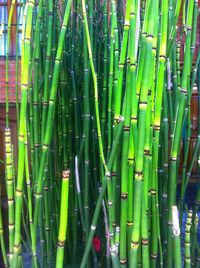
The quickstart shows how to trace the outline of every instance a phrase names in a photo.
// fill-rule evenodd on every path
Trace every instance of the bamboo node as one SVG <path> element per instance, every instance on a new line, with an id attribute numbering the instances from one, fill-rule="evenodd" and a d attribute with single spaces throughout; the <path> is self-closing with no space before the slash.
<path id="1" fill-rule="evenodd" d="M 177 157 L 171 157 L 170 160 L 173 161 L 177 161 Z"/>
<path id="2" fill-rule="evenodd" d="M 148 245 L 148 239 L 142 239 L 142 245 L 146 245 L 144 246 Z"/>
<path id="3" fill-rule="evenodd" d="M 187 89 L 183 88 L 181 88 L 180 91 L 181 93 L 185 93 L 186 94 L 187 93 Z"/>
<path id="4" fill-rule="evenodd" d="M 167 58 L 166 55 L 160 55 L 159 57 L 161 61 L 162 59 L 162 62 L 165 62 Z"/>
<path id="5" fill-rule="evenodd" d="M 129 132 L 130 131 L 130 127 L 128 126 L 124 126 L 123 129 L 125 132 Z"/>
<path id="6" fill-rule="evenodd" d="M 155 189 L 151 189 L 151 195 L 156 195 L 156 190 Z"/>
<path id="7" fill-rule="evenodd" d="M 153 254 L 152 252 L 151 257 L 153 259 L 157 259 L 157 254 Z"/>
<path id="8" fill-rule="evenodd" d="M 127 193 L 121 193 L 121 198 L 122 200 L 126 200 L 128 195 Z"/>
<path id="9" fill-rule="evenodd" d="M 135 179 L 138 180 L 142 181 L 143 179 L 143 171 L 135 171 Z"/>
<path id="10" fill-rule="evenodd" d="M 127 260 L 125 259 L 121 259 L 120 262 L 121 265 L 126 265 L 127 264 Z"/>
<path id="11" fill-rule="evenodd" d="M 192 257 L 186 256 L 184 258 L 186 262 L 190 262 L 191 258 Z"/>
<path id="12" fill-rule="evenodd" d="M 118 249 L 116 245 L 112 245 L 112 248 L 111 246 L 110 251 L 111 255 L 117 255 L 118 251 Z"/>
<path id="13" fill-rule="evenodd" d="M 144 155 L 148 156 L 150 152 L 150 150 L 146 149 L 144 151 Z"/>
<path id="14" fill-rule="evenodd" d="M 34 193 L 34 194 L 36 198 L 41 198 L 42 196 L 42 194 L 37 192 Z"/>
<path id="15" fill-rule="evenodd" d="M 63 246 L 64 248 L 65 242 L 66 241 L 62 241 L 58 240 L 57 246 L 62 248 Z"/>
<path id="16" fill-rule="evenodd" d="M 64 170 L 62 173 L 62 178 L 65 179 L 69 179 L 70 174 L 70 170 Z"/>
<path id="17" fill-rule="evenodd" d="M 154 130 L 157 131 L 161 130 L 160 129 L 160 125 L 156 125 L 155 123 L 154 128 Z"/>
<path id="18" fill-rule="evenodd" d="M 91 225 L 91 230 L 94 231 L 96 230 L 96 226 L 95 225 Z"/>
<path id="19" fill-rule="evenodd" d="M 117 176 L 117 172 L 114 172 L 114 170 L 111 174 L 112 177 L 116 177 Z"/>
<path id="20" fill-rule="evenodd" d="M 108 171 L 105 173 L 106 177 L 110 178 L 112 175 L 113 174 L 109 171 Z"/>
<path id="21" fill-rule="evenodd" d="M 137 249 L 139 246 L 139 242 L 137 241 L 138 242 L 134 241 L 131 241 L 131 248 L 133 249 Z"/>
<path id="22" fill-rule="evenodd" d="M 127 226 L 132 226 L 133 225 L 133 221 L 127 221 Z"/>
<path id="23" fill-rule="evenodd" d="M 112 201 L 108 201 L 108 206 L 112 206 L 113 202 Z"/>

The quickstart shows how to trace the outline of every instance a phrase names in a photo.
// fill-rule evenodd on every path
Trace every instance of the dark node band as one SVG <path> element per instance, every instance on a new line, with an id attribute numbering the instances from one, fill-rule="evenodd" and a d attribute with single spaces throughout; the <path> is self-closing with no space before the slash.
<path id="1" fill-rule="evenodd" d="M 139 176 L 143 176 L 143 172 L 141 171 L 142 172 L 138 171 L 135 171 L 135 175 Z"/>
<path id="2" fill-rule="evenodd" d="M 16 189 L 17 194 L 18 193 L 22 193 L 22 190 Z"/>
<path id="3" fill-rule="evenodd" d="M 154 130 L 160 130 L 160 125 L 154 125 Z"/>
<path id="4" fill-rule="evenodd" d="M 124 126 L 123 129 L 125 132 L 129 132 L 130 131 L 130 127 L 128 126 Z"/>
<path id="5" fill-rule="evenodd" d="M 173 161 L 177 161 L 177 158 L 175 157 L 171 157 L 170 160 Z"/>
<path id="6" fill-rule="evenodd" d="M 112 226 L 115 228 L 117 226 L 115 221 L 114 223 L 113 221 Z"/>
<path id="7" fill-rule="evenodd" d="M 149 155 L 150 150 L 145 149 L 144 151 L 144 155 Z"/>
<path id="8" fill-rule="evenodd" d="M 62 172 L 62 177 L 63 179 L 68 178 L 69 178 L 70 174 L 70 170 L 66 170 Z"/>
<path id="9" fill-rule="evenodd" d="M 147 102 L 143 101 L 140 101 L 139 104 L 147 105 Z"/>
<path id="10" fill-rule="evenodd" d="M 18 245 L 14 244 L 14 247 L 18 249 L 20 248 L 21 244 L 20 242 Z"/>
<path id="11" fill-rule="evenodd" d="M 137 117 L 131 117 L 131 120 L 137 120 Z"/>
<path id="12" fill-rule="evenodd" d="M 151 195 L 156 195 L 156 190 L 155 189 L 151 189 Z"/>
<path id="13" fill-rule="evenodd" d="M 122 200 L 126 200 L 127 198 L 127 193 L 121 193 L 121 198 Z"/>
<path id="14" fill-rule="evenodd" d="M 160 55 L 159 58 L 165 60 L 168 58 L 164 55 Z"/>
<path id="15" fill-rule="evenodd" d="M 132 248 L 133 247 L 138 247 L 139 246 L 139 242 L 137 241 L 131 241 Z"/>
<path id="16" fill-rule="evenodd" d="M 65 241 L 60 241 L 58 240 L 57 246 L 60 247 L 64 247 Z"/>
<path id="17" fill-rule="evenodd" d="M 142 245 L 148 245 L 148 239 L 142 239 Z"/>
<path id="18" fill-rule="evenodd" d="M 127 221 L 127 225 L 130 226 L 134 225 L 133 224 L 133 221 Z"/>
<path id="19" fill-rule="evenodd" d="M 185 256 L 185 260 L 191 260 L 191 257 L 189 257 Z"/>
<path id="20" fill-rule="evenodd" d="M 122 265 L 126 265 L 127 264 L 127 260 L 126 259 L 122 259 L 121 261 L 120 259 L 120 264 Z"/>

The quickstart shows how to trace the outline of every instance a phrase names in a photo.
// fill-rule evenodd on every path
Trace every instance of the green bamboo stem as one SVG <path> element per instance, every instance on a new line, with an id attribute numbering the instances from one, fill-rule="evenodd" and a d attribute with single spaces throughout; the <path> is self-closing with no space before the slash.
<path id="1" fill-rule="evenodd" d="M 12 157 L 11 140 L 11 135 L 10 130 L 11 129 L 7 128 L 5 130 L 5 138 L 6 158 L 6 176 L 7 188 L 8 208 L 8 215 L 9 225 L 8 223 L 9 229 L 9 264 L 12 265 L 13 257 L 14 236 L 14 219 L 15 215 L 14 208 L 14 194 L 13 175 Z"/>
<path id="2" fill-rule="evenodd" d="M 106 164 L 103 149 L 102 138 L 101 133 L 100 120 L 98 102 L 98 93 L 97 78 L 96 71 L 95 71 L 93 59 L 91 46 L 90 35 L 88 25 L 87 16 L 86 11 L 85 2 L 86 1 L 82 0 L 82 10 L 83 16 L 84 22 L 83 20 L 85 32 L 86 36 L 88 52 L 90 65 L 93 80 L 94 90 L 95 108 L 95 112 L 97 129 L 98 137 L 99 151 L 101 160 L 105 170 L 107 172 Z"/>
<path id="3" fill-rule="evenodd" d="M 196 47 L 198 10 L 197 0 L 137 1 L 95 1 L 75 0 L 56 1 L 48 0 L 35 3 L 31 0 L 15 8 L 23 12 L 21 72 L 21 89 L 17 84 L 20 78 L 16 73 L 16 96 L 21 95 L 21 100 L 16 102 L 18 144 L 18 151 L 10 144 L 9 137 L 6 138 L 6 155 L 5 160 L 7 195 L 15 198 L 13 207 L 9 200 L 8 209 L 8 226 L 15 226 L 14 232 L 10 229 L 8 247 L 4 241 L 4 237 L 1 233 L 0 241 L 5 264 L 9 263 L 11 267 L 23 267 L 24 250 L 30 251 L 33 267 L 95 266 L 112 267 L 181 267 L 182 263 L 182 248 L 190 259 L 188 266 L 199 267 L 199 247 L 197 237 L 197 222 L 196 217 L 200 201 L 200 189 L 196 192 L 193 217 L 191 218 L 190 235 L 186 235 L 186 240 L 194 242 L 182 246 L 180 232 L 183 228 L 182 215 L 187 206 L 185 201 L 195 161 L 198 158 L 197 175 L 199 171 L 199 135 L 194 146 L 190 146 L 190 137 L 197 133 L 191 127 L 193 87 L 197 84 L 199 90 L 199 67 L 200 53 Z M 67 183 L 68 195 L 63 195 L 62 176 L 61 172 L 68 169 L 72 171 Z M 5 30 L 11 31 L 7 24 L 1 23 L 0 30 L 1 43 L 10 47 L 8 35 L 4 40 Z M 182 188 L 180 198 L 177 192 L 177 185 L 181 174 L 182 180 Z M 19 51 L 16 52 L 16 72 L 19 66 Z M 0 217 L 0 233 L 6 226 Z M 17 33 L 20 37 L 20 19 L 17 23 Z M 183 15 L 182 24 L 178 21 L 180 10 Z M 10 76 L 7 61 L 6 83 Z M 8 258 L 13 249 L 13 262 Z M 10 106 L 10 100 L 6 99 L 6 106 Z M 191 151 L 191 162 L 187 162 Z M 15 161 L 16 150 L 19 157 Z M 180 205 L 179 214 L 176 203 Z M 181 162 L 183 158 L 183 167 L 181 171 Z M 15 168 L 18 173 L 15 180 Z M 12 185 L 8 183 L 12 176 Z M 9 89 L 9 82 L 4 86 Z M 63 200 L 70 199 L 69 204 Z"/>
<path id="4" fill-rule="evenodd" d="M 192 21 L 192 17 L 194 5 L 194 1 L 190 1 L 189 3 L 187 20 L 186 23 L 187 28 L 186 33 L 186 44 L 184 58 L 183 72 L 181 82 L 181 87 L 179 99 L 179 103 L 176 112 L 176 122 L 174 127 L 172 143 L 171 147 L 170 160 L 170 169 L 169 192 L 168 207 L 170 208 L 171 206 L 176 204 L 176 187 L 173 186 L 176 185 L 177 161 L 178 152 L 178 148 L 180 144 L 180 140 L 183 118 L 185 105 L 186 103 L 186 97 L 188 85 L 188 78 L 191 70 L 190 59 L 191 34 Z M 168 250 L 172 250 L 171 233 L 170 228 L 169 226 L 168 239 Z M 168 257 L 167 267 L 171 267 L 171 263 L 172 259 Z M 169 210 L 168 221 L 170 224 L 171 222 L 171 210 Z"/>
<path id="5" fill-rule="evenodd" d="M 174 249 L 173 247 L 175 254 L 174 259 L 174 263 L 176 268 L 181 267 L 181 254 L 180 237 L 180 229 L 179 224 L 178 211 L 176 206 L 172 206 L 172 219 L 174 242 Z"/>
<path id="6" fill-rule="evenodd" d="M 6 41 L 6 128 L 10 127 L 9 126 L 9 56 L 10 44 L 11 26 L 13 16 L 13 12 L 16 0 L 12 0 L 10 7 L 8 18 L 8 28 L 7 26 L 8 31 L 8 35 Z"/>
<path id="7" fill-rule="evenodd" d="M 33 215 L 33 208 L 32 199 L 31 186 L 30 173 L 29 168 L 28 146 L 27 135 L 26 133 L 25 140 L 25 170 L 26 184 L 27 196 L 28 206 L 27 204 L 28 210 L 28 216 L 30 227 L 31 246 L 31 247 L 33 259 L 33 267 L 38 267 L 37 264 L 35 241 L 36 239 L 36 233 L 34 233 L 33 224 L 32 213 Z"/>
<path id="8" fill-rule="evenodd" d="M 126 102 L 126 110 L 125 114 L 124 125 L 122 141 L 122 149 L 121 170 L 121 212 L 120 219 L 121 217 L 120 224 L 120 263 L 122 267 L 126 267 L 127 259 L 126 254 L 127 234 L 127 209 L 128 201 L 127 203 L 128 195 L 128 182 L 127 178 L 129 174 L 128 173 L 128 163 L 127 158 L 128 160 L 129 142 L 130 125 L 131 107 L 131 102 L 132 96 L 131 98 L 130 69 L 130 65 L 128 62 L 127 79 L 127 85 L 125 94 Z"/>
<path id="9" fill-rule="evenodd" d="M 98 218 L 100 211 L 102 201 L 106 190 L 107 182 L 108 178 L 107 177 L 108 174 L 106 174 L 103 180 L 103 181 L 100 193 L 98 198 L 97 201 L 93 217 L 89 235 L 88 240 L 83 257 L 81 263 L 80 267 L 82 268 L 86 266 L 89 253 L 91 249 L 92 240 L 96 229 L 96 226 Z M 110 168 L 111 169 L 114 159 L 118 144 L 119 140 L 123 127 L 123 122 L 124 120 L 121 116 L 119 123 L 116 134 L 111 151 L 108 163 L 108 168 Z M 114 262 L 114 264 L 117 260 L 116 257 L 116 252 L 113 247 L 112 249 L 111 247 L 111 258 L 113 258 Z"/>
<path id="10" fill-rule="evenodd" d="M 36 23 L 34 41 L 34 51 L 33 66 L 32 70 L 34 73 L 33 97 L 33 128 L 34 134 L 33 132 L 34 144 L 34 167 L 35 171 L 34 173 L 37 179 L 38 175 L 39 163 L 40 145 L 39 136 L 40 136 L 39 129 L 39 78 L 40 52 L 40 35 L 42 19 L 42 1 L 43 0 L 39 1 L 39 6 Z"/>
<path id="11" fill-rule="evenodd" d="M 138 260 L 139 242 L 140 238 L 141 216 L 142 193 L 143 183 L 143 158 L 145 138 L 146 115 L 147 109 L 147 104 L 148 90 L 151 85 L 151 80 L 146 78 L 150 77 L 153 60 L 152 48 L 154 36 L 155 27 L 154 22 L 155 22 L 154 17 L 157 15 L 156 10 L 158 10 L 158 4 L 156 1 L 150 3 L 149 10 L 149 16 L 148 18 L 149 22 L 148 29 L 148 33 L 146 41 L 146 57 L 144 65 L 143 73 L 144 79 L 142 82 L 140 92 L 139 107 L 138 130 L 138 141 L 136 159 L 135 171 L 134 192 L 134 196 L 135 200 L 134 202 L 133 225 L 132 238 L 131 245 L 130 262 L 130 266 L 136 266 Z"/>
<path id="12" fill-rule="evenodd" d="M 9 264 L 8 259 L 6 253 L 6 246 L 4 236 L 3 224 L 2 217 L 2 205 L 0 202 L 0 242 L 2 255 L 3 259 L 3 262 L 5 267 L 8 267 Z"/>
<path id="13" fill-rule="evenodd" d="M 43 141 L 44 135 L 44 129 L 45 123 L 47 116 L 47 108 L 49 91 L 50 81 L 49 75 L 50 75 L 51 60 L 52 48 L 52 42 L 53 30 L 52 32 L 53 24 L 53 1 L 49 0 L 48 5 L 48 18 L 49 16 L 48 23 L 48 36 L 46 52 L 45 66 L 44 81 L 43 103 L 42 110 L 42 124 L 41 137 Z"/>
<path id="14" fill-rule="evenodd" d="M 56 258 L 56 267 L 63 267 L 64 255 L 64 249 L 67 232 L 68 214 L 68 199 L 69 183 L 69 179 L 70 173 L 68 169 L 67 171 L 63 171 L 62 178 L 62 185 L 60 213 L 59 236 L 58 234 L 58 244 Z"/>
<path id="15" fill-rule="evenodd" d="M 188 212 L 186 225 L 185 238 L 185 252 L 184 263 L 186 268 L 191 267 L 191 257 L 190 246 L 191 228 L 192 216 L 192 212 L 190 209 Z"/>
<path id="16" fill-rule="evenodd" d="M 15 224 L 14 247 L 14 255 L 12 268 L 16 268 L 18 264 L 18 255 L 20 252 L 20 247 L 21 237 L 20 233 L 21 229 L 21 221 L 22 199 L 22 191 L 24 171 L 24 164 L 25 154 L 24 145 L 26 132 L 25 131 L 25 125 L 27 101 L 27 93 L 29 77 L 29 67 L 30 47 L 31 31 L 32 19 L 32 15 L 34 3 L 32 1 L 28 1 L 25 8 L 27 12 L 25 12 L 23 32 L 22 34 L 23 38 L 22 45 L 22 53 L 21 60 L 22 64 L 21 71 L 21 96 L 20 119 L 19 125 L 18 144 L 19 147 L 18 152 L 18 167 L 17 182 L 15 194 Z M 25 28 L 25 25 L 29 25 Z"/>
<path id="17" fill-rule="evenodd" d="M 69 17 L 70 10 L 71 4 L 71 0 L 69 0 L 67 3 L 64 17 L 60 34 L 59 39 L 59 45 L 57 50 L 54 68 L 52 82 L 51 91 L 49 99 L 49 107 L 47 117 L 47 126 L 42 147 L 41 159 L 38 176 L 37 181 L 37 186 L 35 194 L 35 201 L 34 222 L 34 227 L 36 231 L 37 229 L 37 223 L 39 211 L 39 207 L 41 199 L 41 195 L 43 186 L 43 180 L 44 170 L 46 165 L 47 157 L 48 152 L 51 139 L 51 134 L 53 123 L 53 119 L 55 107 L 55 103 L 57 87 L 58 83 L 60 67 L 60 63 L 62 56 L 62 52 L 64 44 L 66 30 Z"/>

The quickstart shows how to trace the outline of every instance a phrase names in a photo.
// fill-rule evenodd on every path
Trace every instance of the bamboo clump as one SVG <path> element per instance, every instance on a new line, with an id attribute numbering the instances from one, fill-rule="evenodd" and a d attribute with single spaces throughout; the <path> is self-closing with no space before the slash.
<path id="1" fill-rule="evenodd" d="M 124 1 L 52 0 L 27 0 L 21 2 L 19 14 L 23 14 L 22 31 L 22 40 L 18 41 L 19 27 L 19 19 L 16 28 L 16 56 L 15 60 L 16 72 L 16 111 L 17 133 L 13 133 L 9 123 L 10 108 L 9 93 L 9 54 L 11 39 L 12 16 L 18 1 L 12 0 L 9 10 L 7 25 L 2 20 L 0 28 L 0 41 L 2 42 L 3 29 L 7 26 L 6 52 L 6 74 L 5 157 L 4 161 L 5 171 L 8 223 L 2 222 L 3 212 L 0 205 L 0 247 L 4 266 L 14 268 L 26 267 L 25 255 L 30 254 L 30 267 L 141 267 L 145 268 L 164 267 L 200 267 L 200 256 L 198 236 L 198 221 L 200 197 L 199 183 L 200 161 L 200 122 L 198 117 L 197 139 L 190 159 L 189 154 L 193 132 L 191 103 L 194 86 L 200 91 L 200 50 L 196 44 L 199 15 L 199 5 L 197 0 L 128 0 Z M 189 184 L 195 162 L 197 162 L 197 174 L 196 189 L 192 205 L 188 205 Z M 14 153 L 12 135 L 18 136 L 17 159 Z M 21 55 L 20 57 L 17 43 L 21 41 Z M 4 233 L 8 228 L 8 240 Z M 179 165 L 182 157 L 183 166 Z M 200 109 L 198 98 L 198 114 Z"/>

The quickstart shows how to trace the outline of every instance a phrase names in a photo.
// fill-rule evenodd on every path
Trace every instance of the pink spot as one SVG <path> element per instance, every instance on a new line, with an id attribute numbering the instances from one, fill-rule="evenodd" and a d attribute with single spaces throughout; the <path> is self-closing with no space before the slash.
<path id="1" fill-rule="evenodd" d="M 99 237 L 97 236 L 96 235 L 93 239 L 93 246 L 95 250 L 95 251 L 99 252 L 101 249 L 101 242 Z"/>

